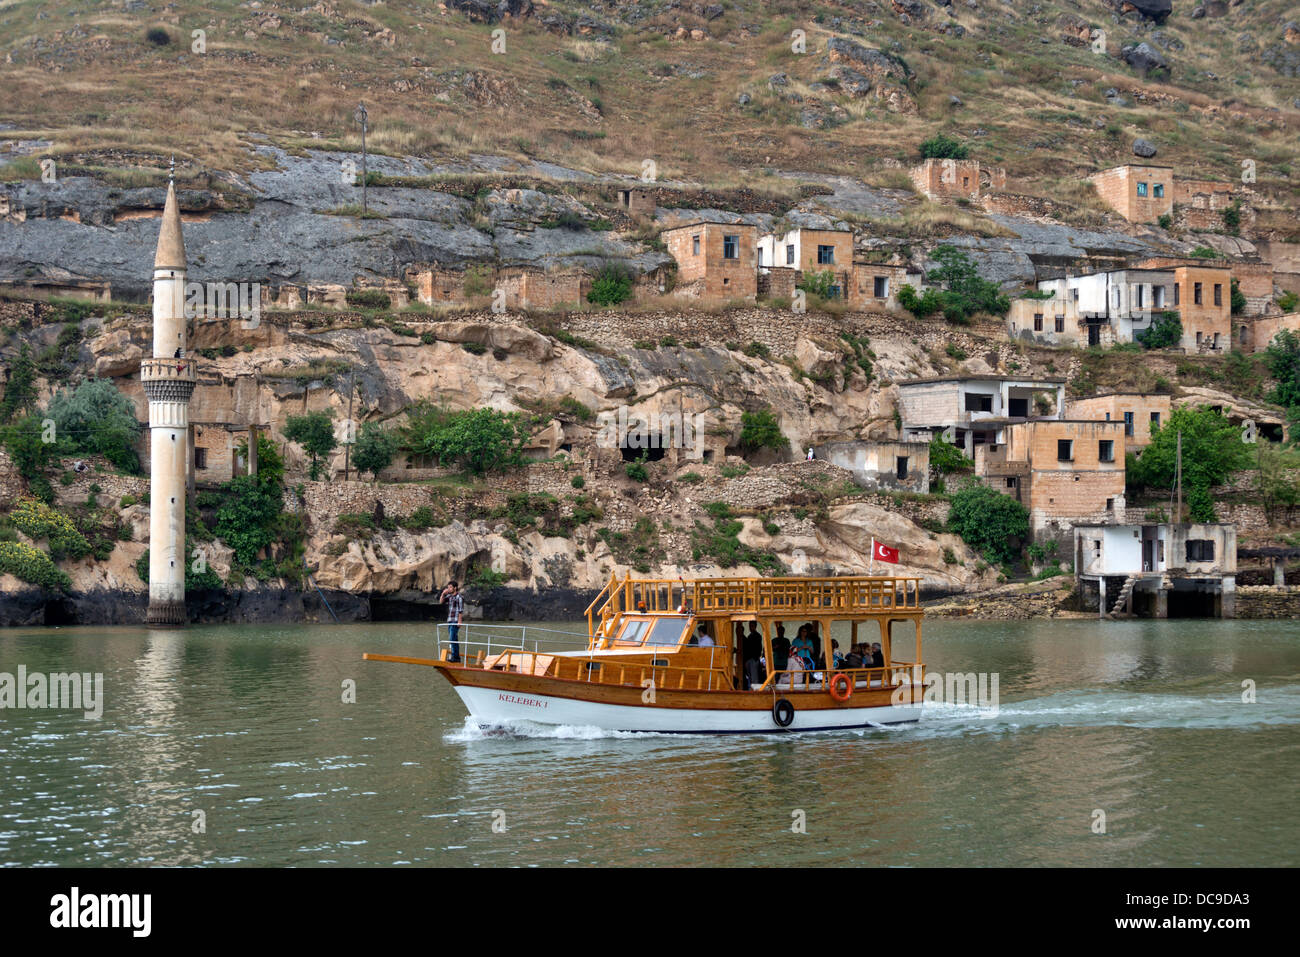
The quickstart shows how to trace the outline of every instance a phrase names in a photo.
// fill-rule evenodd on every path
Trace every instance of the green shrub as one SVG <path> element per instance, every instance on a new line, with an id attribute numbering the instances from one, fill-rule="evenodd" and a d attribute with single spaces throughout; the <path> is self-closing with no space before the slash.
<path id="1" fill-rule="evenodd" d="M 0 541 L 0 573 L 11 574 L 23 581 L 39 586 L 49 591 L 67 592 L 71 590 L 71 582 L 67 574 L 58 569 L 50 557 L 39 549 L 23 543 L 8 541 Z"/>
<path id="2" fill-rule="evenodd" d="M 625 472 L 628 478 L 638 482 L 648 482 L 649 476 L 644 457 L 640 460 L 631 462 L 625 464 Z"/>
<path id="3" fill-rule="evenodd" d="M 941 475 L 971 471 L 974 467 L 974 463 L 960 449 L 944 440 L 941 435 L 935 435 L 930 441 L 930 468 Z"/>
<path id="4" fill-rule="evenodd" d="M 1152 318 L 1151 326 L 1134 334 L 1134 339 L 1147 349 L 1161 349 L 1173 347 L 1181 342 L 1183 331 L 1179 313 L 1175 311 L 1163 311 Z"/>
<path id="5" fill-rule="evenodd" d="M 431 457 L 444 466 L 461 465 L 477 475 L 500 471 L 519 465 L 522 461 L 522 447 L 528 436 L 527 424 L 522 414 L 515 412 L 507 413 L 488 408 L 452 412 L 423 400 L 410 410 L 407 423 L 400 431 L 402 448 L 410 454 Z"/>
<path id="6" fill-rule="evenodd" d="M 984 485 L 969 485 L 953 495 L 947 525 L 971 548 L 995 563 L 1012 562 L 1017 557 L 1020 542 L 1029 535 L 1029 512 L 1021 503 Z"/>
<path id="7" fill-rule="evenodd" d="M 370 472 L 373 478 L 377 478 L 378 473 L 389 466 L 397 453 L 399 443 L 397 434 L 384 428 L 378 422 L 368 422 L 361 425 L 350 459 L 359 472 Z"/>
<path id="8" fill-rule="evenodd" d="M 60 390 L 50 401 L 47 414 L 55 423 L 59 452 L 66 454 L 101 454 L 118 468 L 134 474 L 140 472 L 140 463 L 133 447 L 141 429 L 132 404 L 111 381 L 104 379 L 86 379 L 71 390 Z"/>
<path id="9" fill-rule="evenodd" d="M 581 476 L 574 476 L 571 480 L 571 487 L 575 489 L 582 489 L 585 485 L 585 479 Z"/>
<path id="10" fill-rule="evenodd" d="M 462 349 L 467 352 L 476 355 L 482 355 L 486 353 L 487 347 L 482 344 L 474 342 L 467 342 L 462 344 Z"/>
<path id="11" fill-rule="evenodd" d="M 386 309 L 391 308 L 391 298 L 389 294 L 381 290 L 371 289 L 348 289 L 345 294 L 345 300 L 347 304 L 355 308 Z"/>
<path id="12" fill-rule="evenodd" d="M 1296 292 L 1288 291 L 1276 299 L 1277 306 L 1284 312 L 1289 313 L 1296 311 L 1297 305 L 1300 305 L 1300 296 Z"/>
<path id="13" fill-rule="evenodd" d="M 962 159 L 968 158 L 969 152 L 967 147 L 955 138 L 940 133 L 922 142 L 920 148 L 921 158 Z"/>
<path id="14" fill-rule="evenodd" d="M 51 556 L 56 561 L 65 557 L 75 559 L 91 554 L 91 545 L 68 516 L 35 499 L 20 499 L 13 507 L 10 513 L 10 519 L 13 525 L 33 540 L 47 539 Z"/>
<path id="15" fill-rule="evenodd" d="M 941 313 L 948 321 L 958 324 L 966 324 L 973 315 L 981 312 L 1003 316 L 1010 310 L 1010 298 L 1001 293 L 997 283 L 980 277 L 974 263 L 967 254 L 953 246 L 945 244 L 937 247 L 929 258 L 940 264 L 929 272 L 927 278 L 942 285 L 940 289 L 929 289 L 919 296 L 911 285 L 904 285 L 899 292 L 899 304 L 919 319 Z"/>
<path id="16" fill-rule="evenodd" d="M 623 264 L 610 262 L 604 265 L 594 278 L 586 300 L 592 304 L 604 306 L 616 305 L 625 301 L 631 297 L 635 280 L 630 269 Z"/>
<path id="17" fill-rule="evenodd" d="M 334 425 L 330 415 L 322 410 L 297 416 L 287 416 L 284 432 L 285 438 L 299 444 L 308 455 L 310 460 L 309 476 L 314 482 L 321 475 L 322 461 L 338 445 L 334 433 Z"/>
<path id="18" fill-rule="evenodd" d="M 782 432 L 778 418 L 772 410 L 768 409 L 742 413 L 742 428 L 740 438 L 740 444 L 743 449 L 754 451 L 764 448 L 779 450 L 789 448 L 789 442 Z"/>

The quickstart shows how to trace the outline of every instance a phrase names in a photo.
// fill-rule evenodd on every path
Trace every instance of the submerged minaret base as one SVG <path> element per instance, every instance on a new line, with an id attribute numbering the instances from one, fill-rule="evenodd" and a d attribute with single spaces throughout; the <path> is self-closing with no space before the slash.
<path id="1" fill-rule="evenodd" d="M 149 404 L 150 450 L 150 540 L 149 602 L 146 621 L 149 625 L 174 626 L 186 623 L 185 592 L 185 518 L 189 430 L 188 407 L 197 379 L 193 360 L 186 355 L 186 319 L 184 314 L 186 262 L 178 205 L 173 185 L 169 183 L 155 260 L 154 277 L 152 357 L 141 362 L 142 385 Z"/>

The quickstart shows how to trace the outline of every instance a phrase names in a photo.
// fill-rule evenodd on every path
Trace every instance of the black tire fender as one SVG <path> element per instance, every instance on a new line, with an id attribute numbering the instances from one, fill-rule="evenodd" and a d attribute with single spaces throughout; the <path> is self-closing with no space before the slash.
<path id="1" fill-rule="evenodd" d="M 772 715 L 774 721 L 778 727 L 785 728 L 791 724 L 795 715 L 795 709 L 792 703 L 788 699 L 780 698 L 774 702 L 772 709 Z"/>

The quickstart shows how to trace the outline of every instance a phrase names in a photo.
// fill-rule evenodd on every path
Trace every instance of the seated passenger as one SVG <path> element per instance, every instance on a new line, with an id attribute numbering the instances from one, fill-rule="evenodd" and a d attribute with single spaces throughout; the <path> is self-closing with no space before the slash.
<path id="1" fill-rule="evenodd" d="M 884 667 L 884 659 L 880 643 L 877 642 L 872 645 L 872 666 L 877 668 Z"/>
<path id="2" fill-rule="evenodd" d="M 790 646 L 790 658 L 792 662 L 796 658 L 801 659 L 803 670 L 811 670 L 814 664 L 814 655 L 812 642 L 808 635 L 808 625 L 801 625 L 795 639 Z"/>
<path id="3" fill-rule="evenodd" d="M 863 660 L 859 645 L 854 645 L 849 653 L 844 659 L 844 668 L 857 669 L 864 667 Z"/>
<path id="4" fill-rule="evenodd" d="M 695 643 L 702 647 L 711 647 L 716 644 L 708 634 L 703 624 L 699 624 Z"/>
<path id="5" fill-rule="evenodd" d="M 845 658 L 839 651 L 839 642 L 833 638 L 831 642 L 832 662 L 832 668 L 837 669 L 843 667 Z"/>

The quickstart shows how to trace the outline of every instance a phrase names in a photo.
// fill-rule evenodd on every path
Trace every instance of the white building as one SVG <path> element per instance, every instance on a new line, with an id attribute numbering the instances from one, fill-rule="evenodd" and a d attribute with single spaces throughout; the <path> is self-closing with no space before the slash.
<path id="1" fill-rule="evenodd" d="M 932 436 L 952 429 L 951 442 L 972 456 L 975 445 L 1001 441 L 1001 431 L 1009 424 L 1031 418 L 1061 419 L 1065 405 L 1065 379 L 1035 379 L 990 375 L 973 375 L 915 379 L 900 383 L 898 405 L 904 441 L 929 441 Z"/>
<path id="2" fill-rule="evenodd" d="M 1054 298 L 1072 301 L 1079 318 L 1088 328 L 1088 345 L 1100 345 L 1106 337 L 1100 326 L 1109 325 L 1115 342 L 1132 342 L 1135 333 L 1148 328 L 1154 315 L 1173 307 L 1174 276 L 1172 272 L 1141 269 L 1125 269 L 1040 281 L 1037 288 L 1054 293 Z"/>

